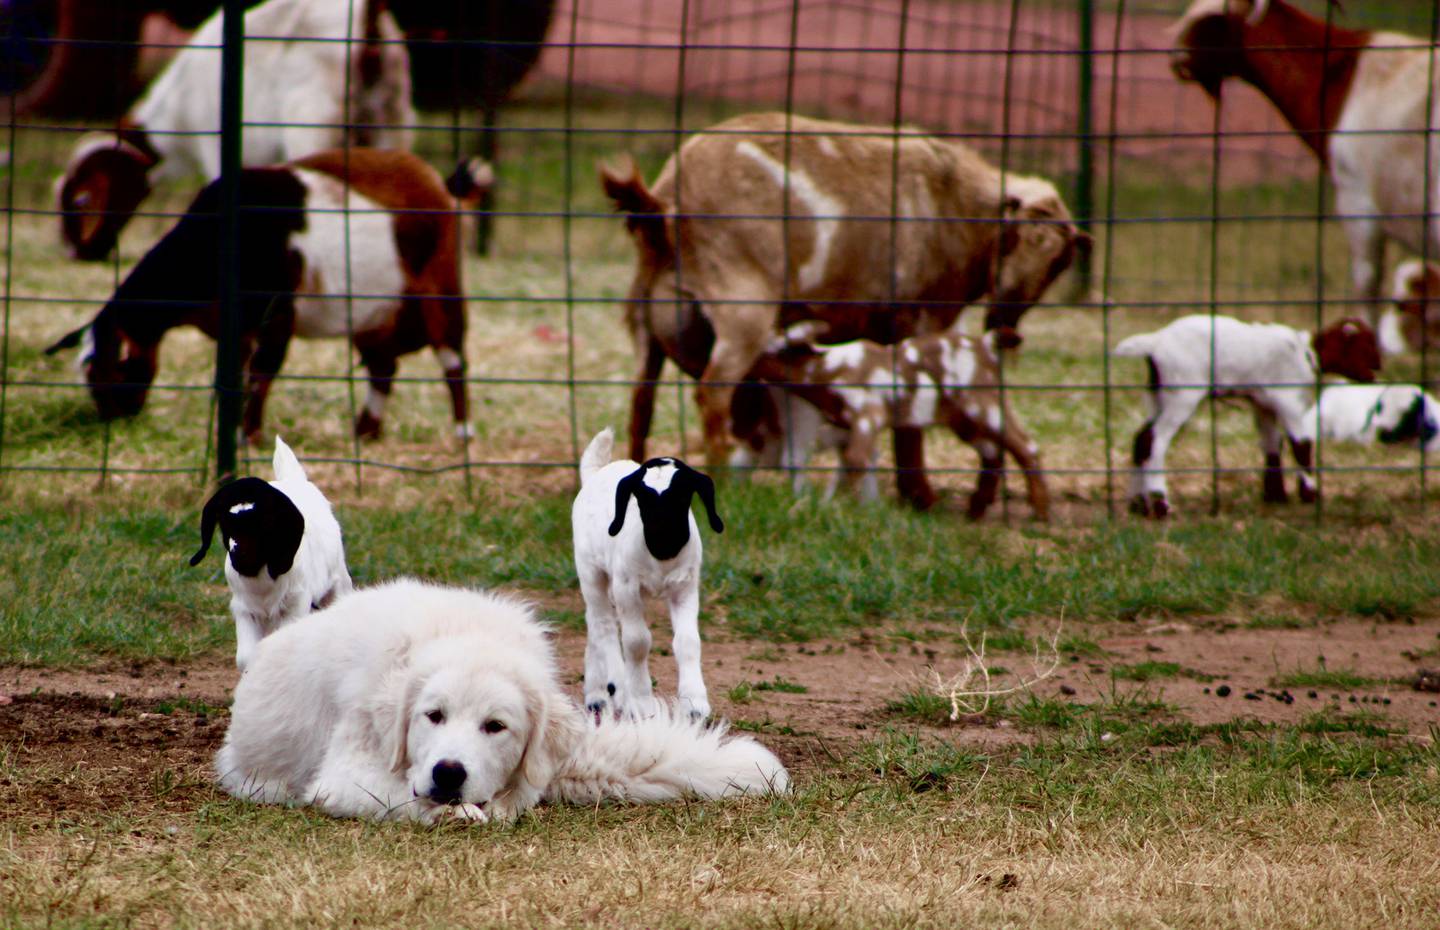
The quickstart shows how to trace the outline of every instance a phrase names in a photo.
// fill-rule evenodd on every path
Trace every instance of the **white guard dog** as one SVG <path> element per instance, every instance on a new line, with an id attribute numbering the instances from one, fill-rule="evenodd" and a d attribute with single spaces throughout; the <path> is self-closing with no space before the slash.
<path id="1" fill-rule="evenodd" d="M 231 609 L 236 625 L 236 664 L 243 673 L 259 640 L 295 619 L 322 608 L 354 589 L 346 564 L 341 529 L 324 494 L 309 479 L 290 447 L 277 435 L 273 460 L 274 482 L 252 477 L 241 478 L 219 489 L 203 507 L 200 550 L 189 560 L 192 567 L 203 561 L 218 525 L 225 550 L 225 574 L 232 593 Z"/>
<path id="2" fill-rule="evenodd" d="M 784 792 L 789 776 L 777 757 L 751 738 L 727 736 L 722 726 L 708 727 L 667 710 L 641 721 L 607 721 L 597 728 L 563 691 L 546 630 L 523 602 L 501 595 L 401 581 L 361 591 L 262 640 L 235 693 L 230 728 L 214 763 L 222 787 L 235 796 L 266 803 L 313 804 L 333 815 L 432 822 L 442 819 L 509 821 L 542 800 L 590 804 L 606 799 L 660 801 L 688 796 L 706 798 Z"/>

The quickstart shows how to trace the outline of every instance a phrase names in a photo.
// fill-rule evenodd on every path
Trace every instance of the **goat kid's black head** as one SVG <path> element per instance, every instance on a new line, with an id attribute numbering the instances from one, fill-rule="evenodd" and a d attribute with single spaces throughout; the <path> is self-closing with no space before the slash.
<path id="1" fill-rule="evenodd" d="M 230 562 L 238 574 L 254 578 L 264 568 L 274 580 L 291 569 L 304 532 L 305 524 L 303 516 L 289 497 L 261 478 L 248 477 L 239 479 L 219 489 L 204 506 L 201 527 L 201 547 L 190 560 L 190 566 L 197 566 L 207 553 L 217 524 Z"/>
<path id="2" fill-rule="evenodd" d="M 49 356 L 64 350 L 81 348 L 80 366 L 101 419 L 106 420 L 135 416 L 143 409 L 158 367 L 158 344 L 146 345 L 131 339 L 111 322 L 110 316 L 103 310 L 92 322 L 67 334 L 44 351 Z"/>
<path id="3" fill-rule="evenodd" d="M 673 559 L 689 541 L 690 504 L 693 495 L 698 495 L 706 508 L 710 525 L 717 534 L 723 532 L 724 524 L 716 508 L 714 483 L 710 477 L 675 458 L 663 457 L 649 460 L 619 482 L 616 488 L 616 512 L 608 531 L 611 536 L 618 535 L 624 524 L 630 498 L 634 496 L 639 507 L 647 549 L 658 561 Z"/>

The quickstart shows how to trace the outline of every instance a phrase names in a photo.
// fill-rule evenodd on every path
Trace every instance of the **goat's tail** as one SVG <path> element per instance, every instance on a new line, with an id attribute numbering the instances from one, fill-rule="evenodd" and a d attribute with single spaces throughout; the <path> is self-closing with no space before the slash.
<path id="1" fill-rule="evenodd" d="M 783 793 L 789 789 L 789 774 L 777 757 L 751 737 L 729 735 L 724 724 L 708 725 L 666 705 L 655 716 L 637 720 L 604 720 L 598 727 L 584 726 L 566 760 L 560 765 L 546 792 L 551 799 L 589 805 L 608 799 L 653 802 L 689 797 L 706 799 Z"/>
<path id="2" fill-rule="evenodd" d="M 582 486 L 592 476 L 611 461 L 614 439 L 614 433 L 610 427 L 606 427 L 593 438 L 585 450 L 580 460 L 580 475 Z"/>
<path id="3" fill-rule="evenodd" d="M 276 481 L 297 480 L 308 480 L 303 467 L 289 446 L 277 435 L 275 441 L 275 450 L 273 460 L 274 477 Z"/>
<path id="4" fill-rule="evenodd" d="M 1113 351 L 1113 355 L 1124 357 L 1145 357 L 1150 355 L 1154 347 L 1154 341 L 1155 333 L 1145 333 L 1129 337 L 1119 343 Z"/>
<path id="5" fill-rule="evenodd" d="M 658 261 L 670 258 L 674 251 L 669 227 L 666 220 L 667 206 L 645 184 L 633 159 L 627 159 L 619 171 L 603 164 L 599 168 L 602 186 L 617 210 L 626 214 L 626 228 L 636 234 Z"/>
<path id="6" fill-rule="evenodd" d="M 447 190 L 462 206 L 473 208 L 493 186 L 495 181 L 494 169 L 489 162 L 479 156 L 475 156 L 461 161 L 445 182 Z"/>

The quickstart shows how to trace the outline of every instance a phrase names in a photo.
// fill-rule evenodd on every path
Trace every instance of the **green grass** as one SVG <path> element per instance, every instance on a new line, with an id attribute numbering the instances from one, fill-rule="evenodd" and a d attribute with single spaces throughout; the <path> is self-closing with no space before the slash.
<path id="1" fill-rule="evenodd" d="M 788 492 L 779 486 L 728 484 L 720 492 L 728 532 L 707 539 L 706 614 L 728 634 L 784 642 L 846 636 L 881 626 L 939 631 L 986 630 L 989 648 L 1034 648 L 1013 623 L 1062 617 L 1069 623 L 1245 613 L 1249 605 L 1279 598 L 1319 618 L 1364 615 L 1377 596 L 1407 605 L 1406 616 L 1434 616 L 1440 585 L 1430 567 L 1440 560 L 1440 540 L 1431 532 L 1394 527 L 1356 543 L 1348 530 L 1259 521 L 1242 526 L 1199 519 L 1165 528 L 1123 524 L 1092 529 L 1019 529 L 971 525 L 953 517 L 841 502 L 824 507 L 791 508 Z M 198 497 L 177 494 L 163 504 L 117 492 L 80 506 L 12 498 L 0 521 L 0 661 L 21 664 L 81 664 L 101 658 L 182 658 L 229 649 L 232 635 L 220 558 L 215 554 L 194 570 L 185 562 L 198 543 Z M 444 582 L 574 596 L 576 584 L 570 547 L 569 495 L 524 498 L 500 509 L 454 499 L 393 510 L 368 500 L 338 503 L 353 576 L 360 585 L 407 574 Z M 1360 687 L 1371 682 L 1333 670 L 1296 670 L 1278 682 L 1281 686 Z M 1075 634 L 1060 646 L 1062 655 L 1097 655 L 1093 641 Z M 579 601 L 552 614 L 566 626 L 580 626 Z M 1163 663 L 1120 673 L 1159 675 Z M 1183 564 L 1156 546 L 1185 552 Z"/>
<path id="2" fill-rule="evenodd" d="M 1332 688 L 1349 690 L 1362 689 L 1381 683 L 1381 680 L 1362 675 L 1352 670 L 1327 668 L 1324 659 L 1320 658 L 1313 669 L 1299 669 L 1276 676 L 1271 682 L 1272 686 L 1290 688 Z"/>

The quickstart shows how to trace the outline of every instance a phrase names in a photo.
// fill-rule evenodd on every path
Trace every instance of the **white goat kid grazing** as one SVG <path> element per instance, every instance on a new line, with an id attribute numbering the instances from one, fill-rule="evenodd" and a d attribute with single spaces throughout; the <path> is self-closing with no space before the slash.
<path id="1" fill-rule="evenodd" d="M 1321 373 L 1336 374 L 1359 381 L 1371 381 L 1381 362 L 1374 334 L 1364 322 L 1348 318 L 1314 335 L 1279 324 L 1246 323 L 1229 317 L 1199 314 L 1180 318 L 1159 331 L 1128 337 L 1113 350 L 1116 356 L 1145 357 L 1149 365 L 1151 414 L 1134 439 L 1130 509 L 1140 514 L 1164 519 L 1172 510 L 1166 490 L 1165 458 L 1172 440 L 1208 395 L 1241 397 L 1252 403 L 1265 457 L 1264 500 L 1280 504 L 1287 500 L 1280 457 L 1282 442 L 1287 435 L 1301 473 L 1299 488 L 1302 501 L 1313 502 L 1316 497 L 1312 462 L 1313 432 L 1306 420 L 1314 384 Z"/>
<path id="2" fill-rule="evenodd" d="M 656 458 L 641 464 L 628 460 L 611 461 L 613 431 L 607 428 L 595 436 L 580 459 L 581 487 L 572 509 L 575 563 L 586 606 L 587 640 L 584 689 L 587 710 L 599 719 L 609 707 L 617 714 L 641 718 L 657 712 L 647 661 L 652 639 L 645 617 L 644 596 L 662 596 L 668 605 L 673 635 L 672 649 L 677 665 L 679 706 L 695 717 L 708 717 L 711 711 L 700 667 L 699 592 L 703 547 L 690 505 L 693 494 L 702 498 L 712 530 L 723 533 L 724 525 L 716 509 L 714 487 L 710 478 L 675 458 Z"/>
<path id="3" fill-rule="evenodd" d="M 232 594 L 231 609 L 236 625 L 236 665 L 244 672 L 259 641 L 291 621 L 325 607 L 354 588 L 346 566 L 341 531 L 326 497 L 307 477 L 303 467 L 287 444 L 277 436 L 273 462 L 275 479 L 269 483 L 254 477 L 241 478 L 219 489 L 204 506 L 201 529 L 201 547 L 190 560 L 191 567 L 199 564 L 207 553 L 217 525 L 226 552 L 225 573 Z"/>
<path id="4" fill-rule="evenodd" d="M 269 0 L 245 13 L 244 95 L 242 164 L 256 166 L 295 160 L 324 149 L 351 145 L 408 151 L 416 116 L 411 104 L 409 61 L 400 29 L 380 0 Z M 208 18 L 122 119 L 116 132 L 88 134 L 78 143 L 56 188 L 64 240 L 75 259 L 100 260 L 111 252 L 121 231 L 157 179 L 200 174 L 209 182 L 220 175 L 219 127 L 222 12 Z"/>
<path id="5" fill-rule="evenodd" d="M 1305 416 L 1314 434 L 1324 439 L 1362 444 L 1413 445 L 1429 454 L 1440 452 L 1440 402 L 1415 384 L 1368 385 L 1347 385 L 1332 385 L 1323 390 L 1317 403 Z"/>

